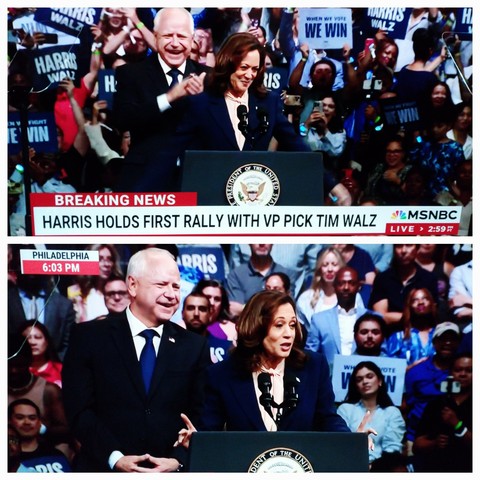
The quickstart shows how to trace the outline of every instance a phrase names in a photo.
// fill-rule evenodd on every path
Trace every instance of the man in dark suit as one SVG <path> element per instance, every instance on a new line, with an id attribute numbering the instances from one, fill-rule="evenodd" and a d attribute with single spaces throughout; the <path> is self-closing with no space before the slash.
<path id="1" fill-rule="evenodd" d="M 116 71 L 116 92 L 114 96 L 114 112 L 121 130 L 130 131 L 131 139 L 130 149 L 125 159 L 122 175 L 116 191 L 171 191 L 177 189 L 178 171 L 175 158 L 164 154 L 166 143 L 173 133 L 188 107 L 188 97 L 202 92 L 206 67 L 189 59 L 193 41 L 194 26 L 192 17 L 188 11 L 182 8 L 162 8 L 155 18 L 154 23 L 157 51 L 152 53 L 144 62 L 119 67 Z"/>
<path id="2" fill-rule="evenodd" d="M 48 277 L 39 275 L 32 275 L 18 274 L 16 284 L 8 283 L 8 326 L 9 332 L 18 332 L 18 328 L 23 328 L 25 320 L 38 320 L 45 325 L 51 337 L 54 348 L 62 361 L 68 345 L 70 329 L 75 320 L 75 313 L 72 302 L 62 295 L 48 286 Z"/>
<path id="3" fill-rule="evenodd" d="M 72 328 L 70 345 L 65 358 L 63 370 L 63 386 L 65 409 L 73 434 L 82 446 L 73 466 L 76 471 L 162 472 L 179 470 L 186 461 L 186 450 L 181 446 L 174 447 L 178 432 L 182 426 L 181 412 L 198 419 L 202 404 L 205 368 L 210 363 L 206 339 L 169 321 L 180 304 L 180 274 L 174 257 L 165 250 L 150 248 L 140 251 L 131 257 L 127 271 L 127 283 L 131 304 L 122 314 L 109 314 L 106 319 L 77 324 Z M 150 361 L 151 381 L 145 378 L 144 355 L 150 349 L 152 357 Z"/>

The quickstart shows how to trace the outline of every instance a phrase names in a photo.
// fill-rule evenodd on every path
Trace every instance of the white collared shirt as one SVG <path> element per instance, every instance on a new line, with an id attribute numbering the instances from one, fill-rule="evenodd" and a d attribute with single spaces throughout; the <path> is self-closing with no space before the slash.
<path id="1" fill-rule="evenodd" d="M 142 350 L 147 340 L 139 334 L 149 327 L 147 327 L 132 313 L 129 307 L 127 307 L 126 314 L 135 348 L 137 355 L 138 360 Z M 153 342 L 156 354 L 158 354 L 158 350 L 163 332 L 163 323 L 157 327 L 150 328 L 155 331 L 158 335 L 153 338 Z"/>
<path id="2" fill-rule="evenodd" d="M 160 112 L 163 112 L 171 108 L 171 106 L 166 97 L 166 93 L 157 96 L 157 102 Z M 160 55 L 158 55 L 158 59 L 161 67 L 165 74 L 168 84 L 171 85 L 173 79 L 168 73 L 172 68 L 162 59 Z M 186 65 L 186 61 L 184 61 L 183 64 L 178 67 L 180 73 L 178 77 L 178 82 L 182 81 L 185 75 Z"/>
<path id="3" fill-rule="evenodd" d="M 351 355 L 354 348 L 354 335 L 353 328 L 357 318 L 358 305 L 356 304 L 354 308 L 350 309 L 348 312 L 337 304 L 338 316 L 338 321 L 340 334 L 341 348 L 341 355 Z"/>
<path id="4" fill-rule="evenodd" d="M 243 149 L 245 142 L 245 137 L 240 131 L 238 127 L 239 120 L 237 114 L 237 110 L 240 105 L 244 105 L 247 109 L 248 113 L 248 105 L 249 99 L 248 90 L 246 90 L 242 96 L 243 97 L 236 98 L 231 95 L 230 96 L 227 92 L 224 96 L 229 116 L 231 122 L 234 130 L 237 143 L 239 150 Z"/>

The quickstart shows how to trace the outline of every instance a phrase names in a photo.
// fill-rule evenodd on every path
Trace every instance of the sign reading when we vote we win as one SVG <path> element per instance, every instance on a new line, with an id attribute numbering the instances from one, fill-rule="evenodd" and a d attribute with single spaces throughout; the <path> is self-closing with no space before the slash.
<path id="1" fill-rule="evenodd" d="M 300 22 L 299 33 L 299 39 L 300 43 L 307 43 L 311 49 L 342 49 L 345 43 L 352 45 L 352 14 L 351 9 L 310 8 L 312 9 L 299 9 L 299 18 Z"/>
<path id="2" fill-rule="evenodd" d="M 347 394 L 349 381 L 353 370 L 357 364 L 363 361 L 370 361 L 376 364 L 380 369 L 384 376 L 387 388 L 387 392 L 395 405 L 400 406 L 402 402 L 402 397 L 404 386 L 406 367 L 406 360 L 397 358 L 356 355 L 346 356 L 335 354 L 332 373 L 332 384 L 336 402 L 342 402 Z"/>

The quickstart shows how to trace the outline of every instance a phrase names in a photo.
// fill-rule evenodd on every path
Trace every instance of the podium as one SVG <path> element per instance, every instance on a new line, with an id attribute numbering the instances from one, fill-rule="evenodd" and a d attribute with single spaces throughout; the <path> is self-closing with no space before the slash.
<path id="1" fill-rule="evenodd" d="M 181 191 L 188 192 L 197 192 L 197 201 L 199 206 L 246 205 L 313 206 L 322 206 L 324 197 L 323 186 L 323 158 L 321 152 L 275 152 L 253 151 L 205 151 L 187 150 L 182 164 Z"/>
<path id="2" fill-rule="evenodd" d="M 284 473 L 349 472 L 368 472 L 369 464 L 367 435 L 362 433 L 328 432 L 223 432 L 196 432 L 192 435 L 189 451 L 190 456 L 188 468 L 189 472 Z"/>

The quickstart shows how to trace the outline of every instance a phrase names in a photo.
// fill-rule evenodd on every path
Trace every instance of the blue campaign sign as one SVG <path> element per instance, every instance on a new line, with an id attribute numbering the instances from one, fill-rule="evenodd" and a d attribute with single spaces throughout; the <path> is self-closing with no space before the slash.
<path id="1" fill-rule="evenodd" d="M 265 87 L 270 90 L 280 92 L 287 88 L 288 82 L 288 72 L 287 68 L 277 67 L 272 67 L 265 70 L 264 83 Z"/>
<path id="2" fill-rule="evenodd" d="M 35 91 L 41 91 L 56 88 L 59 81 L 66 77 L 76 81 L 78 74 L 78 66 L 76 48 L 75 46 L 64 45 L 32 51 L 34 71 L 33 80 L 33 87 Z"/>
<path id="3" fill-rule="evenodd" d="M 112 110 L 113 104 L 113 95 L 116 91 L 115 86 L 115 71 L 112 69 L 101 69 L 98 74 L 98 99 L 107 101 L 107 108 Z"/>
<path id="4" fill-rule="evenodd" d="M 212 335 L 209 335 L 208 340 L 210 352 L 210 358 L 213 363 L 217 363 L 226 359 L 229 354 L 230 349 L 232 346 L 233 342 L 229 340 L 223 339 L 218 338 Z"/>
<path id="5" fill-rule="evenodd" d="M 90 26 L 98 24 L 102 9 L 100 8 L 86 7 L 82 8 L 78 7 L 65 7 L 61 8 L 38 8 L 35 13 L 35 20 L 43 24 L 68 34 L 76 36 L 85 27 L 89 28 Z"/>
<path id="6" fill-rule="evenodd" d="M 389 37 L 396 39 L 404 39 L 407 31 L 410 15 L 413 9 L 400 7 L 396 8 L 392 7 L 372 7 L 367 9 L 366 16 L 367 30 L 376 30 L 380 29 L 385 31 Z"/>
<path id="7" fill-rule="evenodd" d="M 348 384 L 353 370 L 357 364 L 363 361 L 372 361 L 380 368 L 385 378 L 388 393 L 395 405 L 400 406 L 402 402 L 402 398 L 404 387 L 406 364 L 406 360 L 404 359 L 355 355 L 345 356 L 336 354 L 334 360 L 332 374 L 332 383 L 336 402 L 343 402 L 348 390 Z"/>
<path id="8" fill-rule="evenodd" d="M 352 45 L 352 9 L 309 8 L 305 9 L 299 9 L 299 37 L 300 43 L 306 42 L 310 48 L 317 49 L 342 49 L 345 43 Z"/>
<path id="9" fill-rule="evenodd" d="M 48 451 L 46 454 L 31 458 L 21 459 L 21 468 L 17 472 L 46 473 L 64 473 L 71 472 L 71 468 L 65 456 L 59 452 L 57 453 L 53 450 L 49 455 Z"/>
<path id="10" fill-rule="evenodd" d="M 458 34 L 461 40 L 472 40 L 472 30 L 473 12 L 473 8 L 458 8 L 455 12 L 455 20 L 454 33 Z"/>
<path id="11" fill-rule="evenodd" d="M 420 127 L 420 119 L 416 102 L 415 101 L 403 102 L 399 102 L 394 99 L 385 99 L 380 101 L 382 109 L 383 117 L 387 125 L 396 127 L 400 127 L 402 126 L 411 130 Z"/>
<path id="12" fill-rule="evenodd" d="M 27 129 L 29 146 L 35 149 L 36 153 L 43 152 L 56 152 L 58 148 L 55 119 L 52 112 L 32 112 L 28 114 L 28 125 Z M 8 154 L 14 154 L 18 153 L 22 150 L 21 139 L 20 113 L 16 112 L 12 112 L 8 114 Z"/>
<path id="13" fill-rule="evenodd" d="M 223 250 L 220 246 L 182 245 L 178 247 L 179 253 L 177 259 L 177 263 L 184 268 L 197 268 L 207 278 L 223 281 L 225 277 L 224 256 Z"/>

